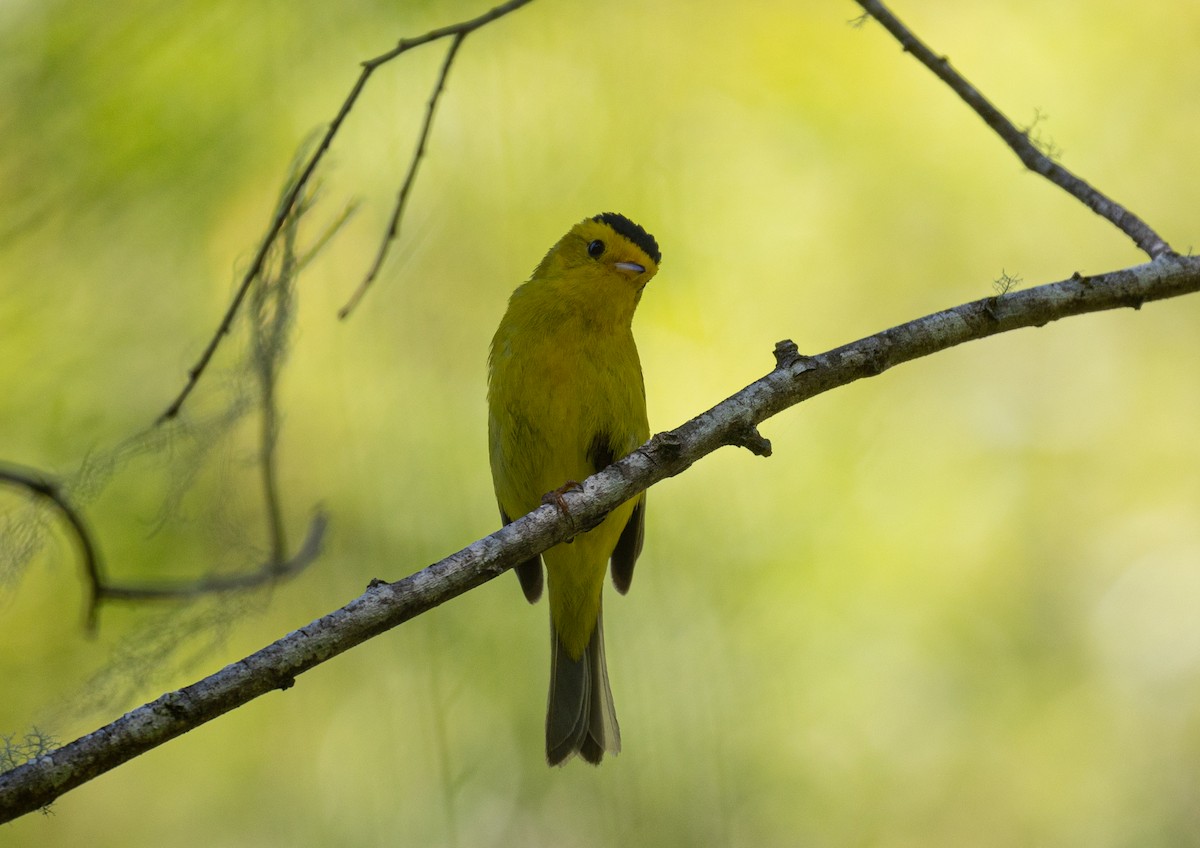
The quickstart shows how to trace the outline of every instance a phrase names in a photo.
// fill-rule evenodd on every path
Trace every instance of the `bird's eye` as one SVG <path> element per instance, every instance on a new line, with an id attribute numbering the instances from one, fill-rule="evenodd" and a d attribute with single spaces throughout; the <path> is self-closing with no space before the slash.
<path id="1" fill-rule="evenodd" d="M 603 241 L 597 239 L 590 242 L 587 246 L 587 251 L 590 257 L 596 258 L 602 255 L 605 249 L 605 245 Z"/>

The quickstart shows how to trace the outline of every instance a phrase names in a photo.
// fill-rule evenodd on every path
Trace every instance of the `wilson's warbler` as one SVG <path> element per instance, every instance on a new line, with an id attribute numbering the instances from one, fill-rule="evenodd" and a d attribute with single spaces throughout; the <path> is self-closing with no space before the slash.
<path id="1" fill-rule="evenodd" d="M 490 461 L 502 521 L 506 524 L 539 506 L 548 497 L 608 466 L 643 444 L 649 437 L 643 378 L 630 323 L 646 283 L 656 274 L 661 257 L 655 238 L 621 214 L 604 213 L 577 223 L 546 255 L 527 282 L 514 292 L 490 347 L 488 392 Z M 592 764 L 620 750 L 620 735 L 607 675 L 601 618 L 603 578 L 611 557 L 613 586 L 626 593 L 643 540 L 645 515 L 644 494 L 615 508 L 599 526 L 543 554 L 548 578 L 551 627 L 551 673 L 546 726 L 546 756 L 551 765 L 561 764 L 577 753 Z M 516 571 L 526 598 L 532 603 L 541 596 L 543 575 L 540 557 L 518 565 Z"/>

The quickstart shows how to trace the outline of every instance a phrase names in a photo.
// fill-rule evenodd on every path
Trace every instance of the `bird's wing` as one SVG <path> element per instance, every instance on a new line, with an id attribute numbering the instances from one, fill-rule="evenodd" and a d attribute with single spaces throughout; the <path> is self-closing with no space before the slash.
<path id="1" fill-rule="evenodd" d="M 645 519 L 645 495 L 640 495 L 612 553 L 611 560 L 611 574 L 614 586 L 622 594 L 627 593 L 631 583 L 634 567 L 643 547 Z M 588 458 L 593 467 L 592 474 L 609 466 L 618 458 L 612 446 L 612 440 L 608 433 L 598 432 L 592 439 L 588 452 Z"/>
<path id="2" fill-rule="evenodd" d="M 611 557 L 611 573 L 614 586 L 621 594 L 627 593 L 631 583 L 634 567 L 643 545 L 645 521 L 645 497 L 643 493 L 639 498 L 629 519 L 624 528 Z"/>
<path id="3" fill-rule="evenodd" d="M 535 603 L 542 595 L 544 581 L 542 565 L 540 556 L 536 556 L 531 559 L 518 564 L 514 568 L 524 594 L 529 603 Z M 508 525 L 512 521 L 501 507 L 500 512 L 503 525 Z"/>

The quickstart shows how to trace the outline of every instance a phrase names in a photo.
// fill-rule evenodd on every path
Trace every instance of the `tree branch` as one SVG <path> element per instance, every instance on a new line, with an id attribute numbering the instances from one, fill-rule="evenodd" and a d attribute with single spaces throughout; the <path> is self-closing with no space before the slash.
<path id="1" fill-rule="evenodd" d="M 1114 201 L 1082 179 L 1044 154 L 1030 140 L 1027 133 L 1018 129 L 985 97 L 952 67 L 946 57 L 937 55 L 916 36 L 878 0 L 856 0 L 866 13 L 881 23 L 900 43 L 905 51 L 911 54 L 951 88 L 965 102 L 1005 141 L 1026 167 L 1054 183 L 1082 202 L 1094 212 L 1112 223 L 1133 240 L 1136 245 L 1151 258 L 1175 253 L 1169 244 L 1138 216 Z"/>
<path id="2" fill-rule="evenodd" d="M 802 356 L 789 341 L 775 348 L 776 367 L 756 382 L 672 431 L 658 434 L 631 455 L 584 481 L 580 490 L 562 494 L 569 514 L 561 513 L 555 505 L 545 505 L 464 549 L 393 584 L 374 580 L 363 596 L 195 684 L 164 695 L 92 733 L 0 775 L 0 823 L 45 806 L 64 793 L 153 748 L 274 689 L 290 689 L 298 675 L 343 652 L 469 590 L 598 522 L 612 509 L 657 482 L 686 470 L 691 464 L 724 445 L 744 445 L 763 455 L 771 448 L 755 429 L 760 422 L 813 396 L 966 342 L 1085 313 L 1128 307 L 1139 309 L 1143 303 L 1200 291 L 1200 258 L 1163 255 L 1150 263 L 1093 277 L 1080 276 L 1026 290 L 989 297 L 926 316 L 815 356 Z"/>
<path id="3" fill-rule="evenodd" d="M 969 341 L 1085 313 L 1125 307 L 1140 308 L 1143 303 L 1200 291 L 1200 258 L 1179 256 L 1144 222 L 1045 156 L 942 58 L 937 57 L 876 0 L 856 0 L 959 95 L 1011 146 L 1027 167 L 1047 177 L 1120 228 L 1154 259 L 1150 263 L 1093 277 L 1080 276 L 1018 292 L 1006 292 L 917 319 L 815 356 L 803 356 L 789 340 L 775 345 L 775 369 L 736 394 L 674 430 L 658 434 L 638 450 L 562 495 L 563 510 L 550 503 L 437 563 L 392 584 L 374 580 L 363 596 L 190 686 L 168 693 L 94 732 L 0 775 L 0 823 L 37 809 L 92 778 L 272 690 L 290 688 L 299 674 L 460 594 L 596 524 L 613 508 L 724 445 L 742 446 L 759 455 L 770 456 L 771 444 L 757 432 L 759 422 L 818 394 Z M 428 109 L 424 135 L 455 51 L 467 33 L 530 2 L 511 0 L 474 19 L 399 43 L 393 50 L 364 63 L 361 75 L 279 210 L 225 316 L 178 398 L 162 417 L 173 418 L 198 381 L 239 308 L 316 167 L 374 70 L 412 48 L 446 36 L 455 37 Z M 54 501 L 86 543 L 86 535 L 63 500 L 36 478 L 0 474 L 0 480 L 12 481 Z M 300 558 L 314 556 L 325 523 L 318 517 Z M 398 224 L 408 179 L 392 220 Z M 409 175 L 421 157 L 421 143 Z"/>
<path id="4" fill-rule="evenodd" d="M 294 555 L 286 559 L 277 559 L 274 555 L 251 572 L 222 575 L 212 575 L 181 583 L 136 583 L 126 582 L 115 584 L 102 583 L 92 589 L 98 600 L 107 600 L 132 602 L 182 600 L 207 595 L 249 590 L 271 583 L 276 583 L 295 576 L 303 571 L 320 556 L 329 517 L 318 511 L 310 521 L 305 540 Z M 97 603 L 90 608 L 90 616 L 94 619 Z"/>
<path id="5" fill-rule="evenodd" d="M 424 120 L 419 134 L 418 141 L 405 178 L 400 189 L 387 230 L 373 262 L 366 275 L 348 301 L 338 312 L 339 319 L 345 319 L 357 305 L 377 276 L 394 241 L 398 237 L 400 224 L 410 191 L 415 181 L 419 166 L 425 154 L 427 141 L 440 98 L 445 89 L 445 84 L 457 53 L 466 35 L 464 31 L 455 35 L 448 49 L 432 92 L 427 102 Z"/>
<path id="6" fill-rule="evenodd" d="M 94 631 L 98 602 L 103 586 L 99 554 L 81 515 L 63 494 L 58 483 L 41 473 L 31 470 L 20 470 L 10 467 L 0 467 L 0 483 L 7 483 L 21 487 L 51 504 L 65 519 L 78 545 L 89 589 L 89 599 L 86 625 L 89 631 Z"/>
<path id="7" fill-rule="evenodd" d="M 261 274 L 270 251 L 314 173 L 374 72 L 380 67 L 412 49 L 439 39 L 454 36 L 456 40 L 447 60 L 448 64 L 462 39 L 467 34 L 528 4 L 531 0 L 509 0 L 474 18 L 430 31 L 413 39 L 403 39 L 391 50 L 363 62 L 359 76 L 292 187 L 278 207 L 265 235 L 215 332 L 196 363 L 189 371 L 184 387 L 155 423 L 160 424 L 176 417 L 211 361 L 223 337 L 229 333 L 234 319 L 254 280 Z"/>

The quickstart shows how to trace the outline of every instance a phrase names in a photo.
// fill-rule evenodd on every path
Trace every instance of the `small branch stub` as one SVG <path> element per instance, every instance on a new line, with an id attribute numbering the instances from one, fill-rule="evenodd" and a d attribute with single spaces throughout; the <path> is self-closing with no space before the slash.
<path id="1" fill-rule="evenodd" d="M 675 431 L 666 431 L 654 435 L 648 444 L 650 450 L 660 455 L 661 460 L 666 461 L 673 460 L 681 454 L 683 449 L 683 440 Z"/>
<path id="2" fill-rule="evenodd" d="M 816 364 L 813 358 L 800 353 L 795 342 L 789 339 L 785 339 L 776 343 L 773 353 L 776 363 L 776 370 L 791 370 L 797 375 L 805 371 L 815 368 Z"/>
<path id="3" fill-rule="evenodd" d="M 773 353 L 778 368 L 787 368 L 794 364 L 800 357 L 798 347 L 795 342 L 790 339 L 785 339 L 776 343 Z"/>
<path id="4" fill-rule="evenodd" d="M 761 435 L 754 425 L 750 425 L 736 431 L 731 440 L 731 444 L 748 449 L 757 456 L 768 457 L 772 456 L 772 446 L 770 441 Z"/>

